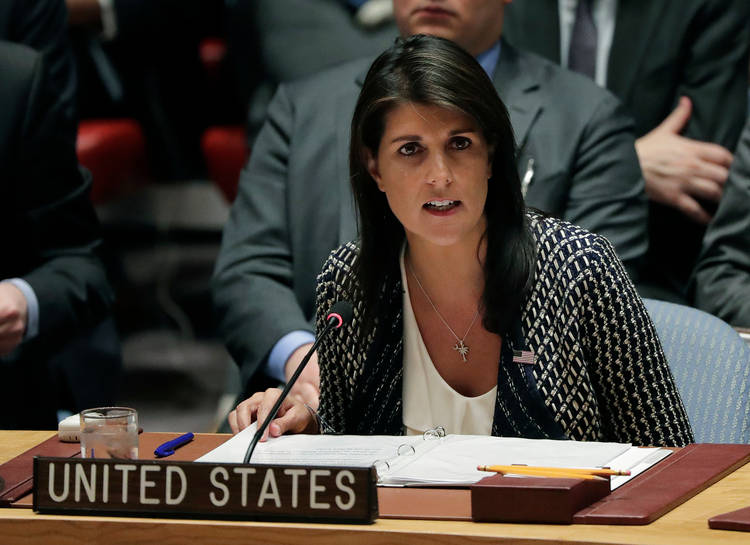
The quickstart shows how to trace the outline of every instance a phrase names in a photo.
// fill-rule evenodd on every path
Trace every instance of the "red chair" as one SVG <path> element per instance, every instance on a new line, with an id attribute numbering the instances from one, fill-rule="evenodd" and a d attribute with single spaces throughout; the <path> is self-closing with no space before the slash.
<path id="1" fill-rule="evenodd" d="M 220 79 L 220 72 L 227 53 L 227 46 L 225 40 L 221 38 L 209 37 L 202 40 L 199 45 L 199 57 L 208 77 L 216 81 Z"/>
<path id="2" fill-rule="evenodd" d="M 216 126 L 207 128 L 202 135 L 201 146 L 210 178 L 219 188 L 228 202 L 233 202 L 237 193 L 238 180 L 240 172 L 246 162 L 249 155 L 245 137 L 245 128 L 241 126 Z"/>
<path id="3" fill-rule="evenodd" d="M 144 184 L 147 179 L 147 163 L 144 134 L 137 121 L 130 119 L 101 119 L 97 120 L 84 120 L 79 123 L 77 143 L 78 161 L 92 173 L 93 179 L 91 197 L 93 204 L 101 204 L 123 195 Z"/>
<path id="4" fill-rule="evenodd" d="M 209 177 L 218 187 L 228 202 L 232 203 L 236 196 L 239 174 L 249 155 L 246 142 L 245 128 L 241 125 L 218 125 L 208 127 L 204 132 L 201 139 L 201 148 Z M 199 45 L 199 56 L 209 81 L 213 88 L 217 100 L 221 100 L 227 95 L 226 82 L 221 76 L 222 66 L 225 61 L 227 50 L 226 42 L 221 38 L 204 38 Z"/>

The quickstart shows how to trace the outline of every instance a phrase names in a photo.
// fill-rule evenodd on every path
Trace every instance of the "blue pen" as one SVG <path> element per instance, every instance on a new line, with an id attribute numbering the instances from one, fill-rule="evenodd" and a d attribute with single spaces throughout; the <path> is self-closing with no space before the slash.
<path id="1" fill-rule="evenodd" d="M 173 455 L 176 449 L 188 443 L 194 439 L 194 435 L 191 431 L 172 440 L 166 442 L 156 448 L 154 452 L 155 456 L 159 458 Z"/>

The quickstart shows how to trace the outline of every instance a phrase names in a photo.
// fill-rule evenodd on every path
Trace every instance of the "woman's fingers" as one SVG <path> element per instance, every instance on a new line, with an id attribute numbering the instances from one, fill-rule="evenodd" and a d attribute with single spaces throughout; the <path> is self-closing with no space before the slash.
<path id="1" fill-rule="evenodd" d="M 311 432 L 315 430 L 314 414 L 300 401 L 287 398 L 282 403 L 274 419 L 265 430 L 260 440 L 265 442 L 269 436 L 276 437 L 286 433 L 292 433 Z M 235 434 L 257 421 L 259 426 L 264 423 L 280 395 L 282 391 L 274 387 L 262 392 L 255 393 L 249 398 L 241 402 L 228 416 L 228 421 L 232 430 Z"/>
<path id="2" fill-rule="evenodd" d="M 237 434 L 240 430 L 237 423 L 237 410 L 235 409 L 229 413 L 228 418 L 228 422 L 232 431 L 233 434 Z"/>
<path id="3" fill-rule="evenodd" d="M 268 388 L 265 392 L 259 402 L 256 417 L 260 427 L 266 420 L 281 393 L 281 390 L 274 388 Z M 284 414 L 286 410 L 286 408 L 291 402 L 287 399 L 282 404 L 277 414 L 277 417 Z M 269 431 L 267 427 L 260 440 L 263 441 L 267 439 Z"/>
<path id="4" fill-rule="evenodd" d="M 273 420 L 269 427 L 268 432 L 271 437 L 277 437 L 286 433 L 302 433 L 312 431 L 314 418 L 313 414 L 304 404 L 296 403 L 288 407 L 285 414 Z"/>
<path id="5" fill-rule="evenodd" d="M 273 388 L 262 392 L 257 392 L 247 399 L 238 404 L 236 408 L 229 414 L 228 420 L 233 433 L 237 433 L 252 424 L 258 417 L 257 413 L 259 408 L 263 404 L 265 397 L 273 397 L 270 407 L 274 403 L 280 392 L 278 389 Z M 262 415 L 260 419 L 262 423 Z"/>

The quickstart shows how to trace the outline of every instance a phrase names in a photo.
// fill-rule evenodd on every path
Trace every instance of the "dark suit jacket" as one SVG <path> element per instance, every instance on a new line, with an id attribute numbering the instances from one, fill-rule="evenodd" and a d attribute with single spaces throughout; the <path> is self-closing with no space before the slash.
<path id="1" fill-rule="evenodd" d="M 696 306 L 720 317 L 731 324 L 744 327 L 750 327 L 750 118 L 749 116 L 735 154 L 735 157 L 719 208 L 707 229 L 703 244 L 703 248 L 693 280 L 694 300 Z"/>
<path id="2" fill-rule="evenodd" d="M 74 61 L 68 42 L 67 15 L 65 0 L 1 0 L 0 5 L 0 40 L 24 44 L 42 53 L 52 81 L 62 107 L 70 138 L 75 142 L 76 128 L 76 110 L 75 106 L 76 76 Z"/>
<path id="3" fill-rule="evenodd" d="M 352 11 L 345 6 L 345 0 L 238 0 L 238 6 L 247 5 L 243 31 L 246 37 L 245 48 L 245 67 L 249 70 L 260 70 L 259 84 L 252 97 L 248 114 L 248 138 L 251 145 L 262 126 L 269 103 L 278 84 L 318 73 L 323 70 L 345 62 L 376 55 L 391 45 L 398 33 L 394 23 L 390 21 L 374 28 L 364 28 L 356 22 Z M 256 64 L 249 67 L 248 58 L 256 58 Z"/>
<path id="4" fill-rule="evenodd" d="M 2 257 L 0 261 L 0 278 L 21 277 L 31 285 L 39 301 L 39 333 L 36 338 L 23 342 L 17 350 L 0 360 L 0 383 L 5 386 L 0 401 L 0 422 L 5 428 L 9 423 L 16 426 L 54 425 L 54 385 L 45 370 L 46 361 L 76 333 L 100 320 L 114 300 L 103 267 L 95 252 L 100 242 L 98 223 L 88 197 L 90 181 L 79 169 L 73 144 L 64 130 L 64 104 L 44 70 L 41 56 L 25 46 L 0 41 L 0 191 L 0 230 L 3 234 Z"/>
<path id="5" fill-rule="evenodd" d="M 526 342 L 508 332 L 503 334 L 492 435 L 538 438 L 562 438 L 551 434 L 556 427 L 572 440 L 632 442 L 637 445 L 684 445 L 693 441 L 690 425 L 649 315 L 607 240 L 560 221 L 531 214 L 529 228 L 537 247 L 534 281 L 517 315 Z M 320 341 L 319 352 L 321 380 L 320 417 L 338 433 L 361 434 L 401 434 L 403 427 L 402 401 L 403 381 L 403 289 L 397 262 L 382 280 L 382 313 L 370 336 L 365 339 L 361 320 L 362 298 L 353 284 L 351 268 L 359 248 L 352 242 L 333 251 L 318 279 L 317 304 L 322 313 L 345 294 L 354 308 L 352 320 Z M 513 362 L 513 351 L 523 348 L 536 354 L 535 366 Z M 324 326 L 319 313 L 317 328 Z"/>
<path id="6" fill-rule="evenodd" d="M 607 87 L 620 98 L 635 120 L 636 135 L 640 137 L 659 125 L 674 108 L 680 96 L 687 94 L 693 101 L 693 115 L 683 135 L 697 140 L 715 142 L 733 151 L 742 128 L 747 102 L 748 35 L 750 31 L 750 3 L 745 0 L 619 0 L 617 8 L 617 19 L 609 58 Z M 660 286 L 664 290 L 642 289 L 642 294 L 656 297 L 683 296 L 687 280 L 697 257 L 704 228 L 692 222 L 675 209 L 652 203 L 649 228 L 651 241 L 648 268 L 644 278 L 650 286 Z M 556 62 L 560 62 L 560 32 L 557 0 L 519 0 L 506 7 L 503 34 L 514 45 L 540 54 Z"/>
<path id="7" fill-rule="evenodd" d="M 296 83 L 281 85 L 269 109 L 268 120 L 258 136 L 250 161 L 240 176 L 239 192 L 227 223 L 213 281 L 213 294 L 220 330 L 235 361 L 241 366 L 244 385 L 263 363 L 273 345 L 285 334 L 296 329 L 313 330 L 315 278 L 330 250 L 356 237 L 356 224 L 349 182 L 348 151 L 351 119 L 369 59 L 349 63 Z M 623 260 L 634 268 L 646 250 L 646 201 L 634 146 L 631 121 L 623 113 L 617 99 L 585 78 L 568 72 L 537 56 L 519 52 L 504 42 L 493 82 L 509 109 L 519 148 L 518 170 L 523 174 L 530 158 L 535 158 L 535 174 L 527 195 L 527 203 L 609 237 Z"/>

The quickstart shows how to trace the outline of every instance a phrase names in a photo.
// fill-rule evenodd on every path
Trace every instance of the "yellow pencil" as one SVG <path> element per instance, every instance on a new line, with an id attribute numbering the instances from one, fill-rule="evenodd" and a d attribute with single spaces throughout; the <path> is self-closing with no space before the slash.
<path id="1" fill-rule="evenodd" d="M 608 468 L 576 468 L 554 467 L 533 466 L 519 465 L 493 465 L 491 466 L 478 466 L 478 470 L 502 473 L 509 473 L 521 471 L 547 472 L 560 473 L 560 472 L 580 475 L 613 476 L 630 475 L 630 471 L 613 470 Z"/>
<path id="2" fill-rule="evenodd" d="M 509 474 L 529 476 L 553 478 L 566 478 L 588 480 L 604 480 L 604 477 L 594 475 L 561 471 L 548 471 L 529 469 L 514 469 L 512 470 L 494 471 L 497 473 L 504 475 Z"/>

